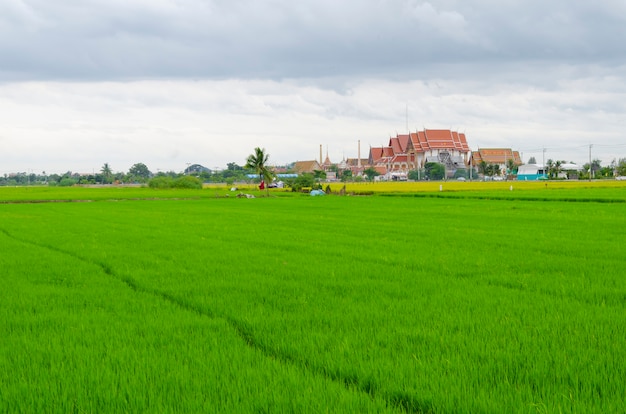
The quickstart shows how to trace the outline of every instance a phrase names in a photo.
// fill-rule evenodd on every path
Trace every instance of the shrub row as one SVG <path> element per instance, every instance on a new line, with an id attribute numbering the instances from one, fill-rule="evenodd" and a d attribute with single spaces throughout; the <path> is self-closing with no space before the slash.
<path id="1" fill-rule="evenodd" d="M 191 176 L 185 176 L 174 178 L 167 176 L 160 176 L 152 179 L 148 182 L 149 188 L 160 189 L 169 189 L 173 188 L 190 189 L 202 189 L 202 182 L 199 178 Z"/>

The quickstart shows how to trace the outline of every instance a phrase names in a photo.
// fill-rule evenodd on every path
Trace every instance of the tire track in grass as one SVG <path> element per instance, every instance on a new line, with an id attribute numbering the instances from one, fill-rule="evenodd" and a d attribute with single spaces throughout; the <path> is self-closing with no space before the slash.
<path id="1" fill-rule="evenodd" d="M 545 288 L 530 287 L 514 281 L 501 281 L 493 279 L 489 279 L 479 283 L 481 286 L 501 288 L 508 290 L 527 293 L 533 295 L 541 295 L 563 300 L 567 300 L 575 302 L 582 305 L 597 306 L 626 307 L 626 293 L 622 291 L 614 292 L 600 292 L 594 297 L 590 297 L 581 296 L 568 292 L 562 292 Z"/>
<path id="2" fill-rule="evenodd" d="M 198 315 L 226 321 L 247 346 L 258 351 L 268 358 L 292 365 L 334 382 L 340 383 L 349 391 L 355 391 L 367 394 L 371 399 L 380 398 L 387 402 L 388 406 L 409 413 L 430 413 L 435 411 L 431 401 L 423 401 L 406 392 L 398 391 L 383 391 L 378 383 L 370 378 L 363 379 L 356 375 L 343 372 L 325 367 L 315 366 L 308 361 L 276 350 L 258 341 L 254 335 L 253 328 L 244 321 L 238 320 L 230 316 L 217 314 L 209 309 L 166 292 L 140 285 L 132 277 L 118 274 L 109 264 L 103 261 L 94 261 L 58 247 L 15 236 L 1 227 L 0 232 L 9 238 L 22 243 L 46 249 L 98 267 L 107 275 L 118 280 L 134 291 L 153 295 L 186 311 L 195 313 Z"/>

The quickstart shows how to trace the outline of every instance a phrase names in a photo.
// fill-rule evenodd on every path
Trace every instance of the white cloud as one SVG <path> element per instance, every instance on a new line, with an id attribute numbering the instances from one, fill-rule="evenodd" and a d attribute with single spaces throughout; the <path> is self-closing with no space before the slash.
<path id="1" fill-rule="evenodd" d="M 585 162 L 588 143 L 596 144 L 596 156 L 606 162 L 626 155 L 623 138 L 623 114 L 626 109 L 626 90 L 620 77 L 589 77 L 560 82 L 547 90 L 521 83 L 495 86 L 488 81 L 465 82 L 441 78 L 428 81 L 395 82 L 373 79 L 352 82 L 343 93 L 302 84 L 298 81 L 244 80 L 94 82 L 29 82 L 0 85 L 0 111 L 6 120 L 0 125 L 1 146 L 0 172 L 21 171 L 34 168 L 49 171 L 92 171 L 108 161 L 116 171 L 126 171 L 135 162 L 143 162 L 153 170 L 182 170 L 187 162 L 223 167 L 228 162 L 242 163 L 255 146 L 265 147 L 271 155 L 272 162 L 281 164 L 297 160 L 317 158 L 320 143 L 333 160 L 357 156 L 357 141 L 361 140 L 362 156 L 366 157 L 370 146 L 386 145 L 389 137 L 406 131 L 407 119 L 410 130 L 444 128 L 465 131 L 472 148 L 495 146 L 513 147 L 529 155 L 549 147 L 550 157 Z"/>
<path id="2" fill-rule="evenodd" d="M 546 147 L 568 159 L 585 162 L 589 143 L 606 163 L 624 151 L 623 117 L 626 99 L 626 7 L 623 1 L 453 0 L 268 1 L 140 0 L 7 0 L 0 3 L 0 147 L 0 172 L 33 169 L 90 171 L 108 161 L 114 169 L 125 170 L 138 161 L 152 168 L 182 170 L 188 161 L 213 167 L 243 161 L 253 146 L 265 146 L 276 163 L 317 157 L 320 143 L 327 147 L 332 160 L 356 155 L 356 143 L 360 138 L 364 157 L 369 145 L 385 145 L 390 135 L 405 131 L 407 105 L 410 128 L 451 128 L 465 131 L 472 146 L 508 146 L 526 151 Z"/>

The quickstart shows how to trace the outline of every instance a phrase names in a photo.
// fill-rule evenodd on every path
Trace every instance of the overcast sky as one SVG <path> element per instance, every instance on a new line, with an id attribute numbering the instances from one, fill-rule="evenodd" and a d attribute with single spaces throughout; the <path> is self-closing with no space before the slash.
<path id="1" fill-rule="evenodd" d="M 510 147 L 523 153 L 523 158 L 550 159 L 588 163 L 589 153 L 607 164 L 626 155 L 626 1 L 622 0 L 298 0 L 0 0 L 0 172 L 93 172 L 108 163 L 114 171 L 127 171 L 135 163 L 143 162 L 152 171 L 182 171 L 190 162 L 223 169 L 229 161 L 242 165 L 255 146 L 265 147 L 273 164 L 318 158 L 320 144 L 333 161 L 356 157 L 360 139 L 362 158 L 368 157 L 369 147 L 387 145 L 390 136 L 416 129 L 451 129 L 466 133 L 470 148 Z"/>

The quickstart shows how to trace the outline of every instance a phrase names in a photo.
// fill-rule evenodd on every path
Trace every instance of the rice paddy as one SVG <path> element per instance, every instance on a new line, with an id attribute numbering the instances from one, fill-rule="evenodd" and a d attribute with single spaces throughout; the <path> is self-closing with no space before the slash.
<path id="1" fill-rule="evenodd" d="M 372 197 L 318 197 L 275 191 L 272 198 L 234 198 L 226 188 L 168 192 L 145 189 L 0 189 L 0 267 L 0 412 L 242 412 L 595 413 L 626 412 L 626 284 L 626 247 L 622 240 L 626 225 L 626 186 L 612 183 L 571 186 L 552 182 L 534 187 L 503 183 L 444 183 L 442 188 L 407 190 L 407 183 L 363 184 L 347 192 L 378 186 Z M 93 202 L 33 203 L 44 200 L 89 200 Z"/>

